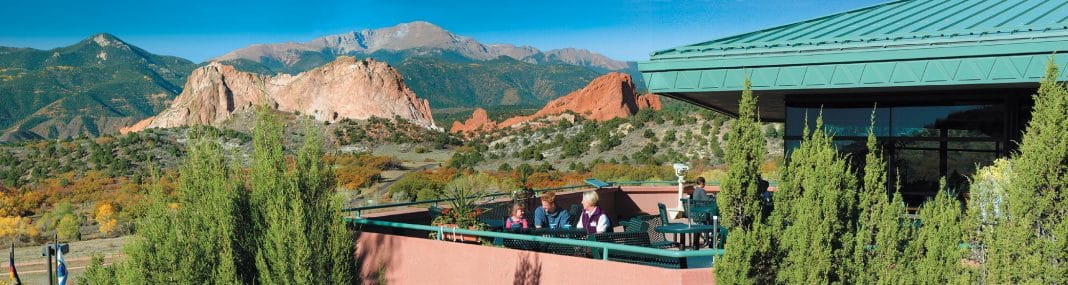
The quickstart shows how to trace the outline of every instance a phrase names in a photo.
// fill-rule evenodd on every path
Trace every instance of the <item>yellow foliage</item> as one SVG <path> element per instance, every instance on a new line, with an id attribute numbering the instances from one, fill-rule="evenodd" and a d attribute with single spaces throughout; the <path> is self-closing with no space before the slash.
<path id="1" fill-rule="evenodd" d="M 32 226 L 31 219 L 27 217 L 9 216 L 0 217 L 0 239 L 6 240 L 14 237 L 23 236 L 27 236 L 34 237 L 38 234 L 36 228 Z"/>
<path id="2" fill-rule="evenodd" d="M 106 235 L 110 234 L 116 230 L 118 225 L 117 220 L 113 219 L 111 219 L 104 222 L 100 223 L 99 228 L 99 232 Z"/>
<path id="3" fill-rule="evenodd" d="M 94 219 L 99 223 L 103 223 L 104 221 L 113 220 L 112 217 L 115 212 L 113 207 L 110 203 L 104 202 L 100 202 L 97 207 L 95 213 Z"/>

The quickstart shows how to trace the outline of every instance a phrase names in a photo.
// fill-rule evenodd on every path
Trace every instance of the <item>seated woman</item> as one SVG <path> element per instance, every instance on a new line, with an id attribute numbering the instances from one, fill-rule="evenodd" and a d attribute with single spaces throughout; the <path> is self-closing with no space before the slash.
<path id="1" fill-rule="evenodd" d="M 551 229 L 560 228 L 566 228 L 571 227 L 567 222 L 570 217 L 568 211 L 560 210 L 555 203 L 555 192 L 547 192 L 540 197 L 541 202 L 541 206 L 536 209 L 534 215 L 534 224 L 535 228 L 541 228 L 546 227 Z"/>
<path id="2" fill-rule="evenodd" d="M 512 215 L 506 219 L 505 229 L 511 230 L 524 229 L 528 229 L 528 225 L 527 221 L 523 216 L 525 213 L 523 205 L 519 203 L 515 203 L 512 208 Z"/>
<path id="3" fill-rule="evenodd" d="M 580 229 L 585 229 L 587 234 L 602 233 L 606 232 L 608 230 L 609 222 L 607 215 L 597 204 L 599 200 L 599 196 L 596 191 L 591 191 L 583 194 L 582 203 L 584 210 L 576 227 Z"/>

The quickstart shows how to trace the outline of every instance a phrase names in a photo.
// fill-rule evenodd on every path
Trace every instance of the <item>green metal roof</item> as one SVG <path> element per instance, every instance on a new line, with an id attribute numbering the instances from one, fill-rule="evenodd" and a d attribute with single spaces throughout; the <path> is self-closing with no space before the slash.
<path id="1" fill-rule="evenodd" d="M 725 92 L 737 93 L 746 77 L 751 79 L 754 90 L 766 90 L 772 93 L 807 92 L 851 92 L 861 88 L 899 88 L 971 86 L 994 84 L 1033 84 L 1038 82 L 1051 55 L 1068 49 L 1068 0 L 906 0 L 886 3 L 796 23 L 652 53 L 650 60 L 638 64 L 650 91 L 729 111 L 730 107 L 714 106 L 703 97 Z M 1059 56 L 1055 63 L 1064 69 L 1068 63 L 1068 56 Z"/>

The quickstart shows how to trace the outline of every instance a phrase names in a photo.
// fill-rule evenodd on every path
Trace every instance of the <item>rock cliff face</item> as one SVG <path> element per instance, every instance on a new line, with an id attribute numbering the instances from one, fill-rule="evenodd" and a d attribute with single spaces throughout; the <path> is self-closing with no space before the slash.
<path id="1" fill-rule="evenodd" d="M 596 78 L 585 87 L 550 102 L 535 114 L 528 116 L 519 116 L 510 118 L 498 123 L 489 120 L 484 110 L 476 109 L 470 119 L 463 123 L 455 122 L 450 130 L 454 133 L 468 133 L 493 130 L 499 128 L 518 126 L 536 119 L 558 115 L 570 111 L 592 120 L 605 121 L 619 117 L 627 117 L 647 108 L 658 110 L 662 108 L 659 97 L 655 94 L 635 95 L 635 87 L 630 75 L 614 72 Z"/>
<path id="2" fill-rule="evenodd" d="M 191 125 L 221 125 L 236 112 L 249 110 L 261 104 L 280 111 L 293 112 L 312 116 L 318 120 L 332 122 L 345 118 L 358 119 L 367 119 L 371 117 L 392 118 L 398 116 L 415 124 L 432 129 L 437 129 L 433 122 L 428 102 L 419 98 L 405 85 L 401 76 L 388 64 L 371 60 L 358 60 L 352 57 L 341 57 L 334 61 L 321 67 L 296 75 L 268 76 L 238 71 L 234 67 L 214 62 L 193 71 L 182 92 L 167 109 L 156 116 L 144 120 L 122 130 L 122 132 L 138 131 L 147 128 L 164 128 Z"/>

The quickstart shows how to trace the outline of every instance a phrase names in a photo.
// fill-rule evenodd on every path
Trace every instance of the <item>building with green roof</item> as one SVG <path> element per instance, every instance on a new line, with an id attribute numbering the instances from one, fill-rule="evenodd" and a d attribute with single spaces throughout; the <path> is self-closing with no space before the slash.
<path id="1" fill-rule="evenodd" d="M 764 121 L 785 123 L 786 151 L 798 145 L 806 117 L 812 122 L 822 109 L 826 127 L 834 133 L 841 151 L 862 153 L 872 110 L 876 106 L 875 128 L 888 159 L 890 178 L 899 178 L 907 199 L 916 202 L 935 193 L 940 177 L 946 177 L 951 187 L 963 188 L 977 165 L 982 166 L 1013 150 L 1029 116 L 1031 98 L 1051 58 L 1061 70 L 1068 68 L 1068 56 L 1051 56 L 1068 48 L 1068 1 L 1030 0 L 987 1 L 973 0 L 901 0 L 715 40 L 653 52 L 649 61 L 637 63 L 649 91 L 734 115 L 744 80 L 748 77 L 759 100 L 759 115 Z"/>

